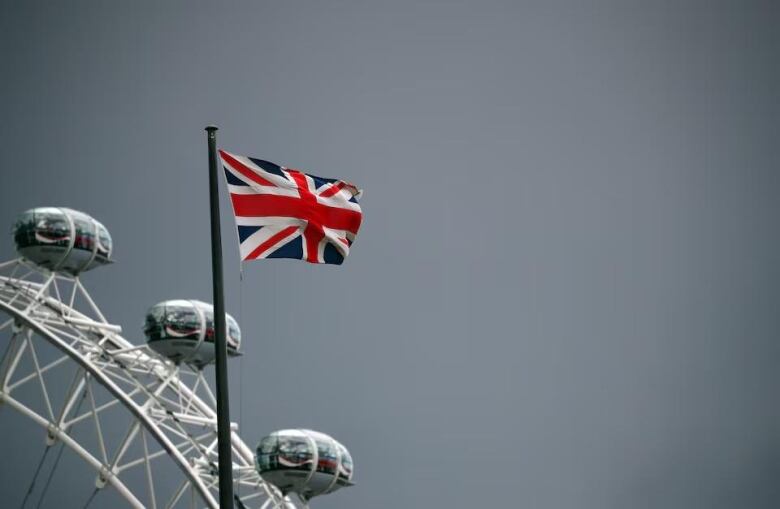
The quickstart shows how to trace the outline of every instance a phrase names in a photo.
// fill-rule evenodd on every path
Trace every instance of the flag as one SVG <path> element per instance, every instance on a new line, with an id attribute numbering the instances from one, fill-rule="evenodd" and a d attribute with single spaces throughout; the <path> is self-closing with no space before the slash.
<path id="1" fill-rule="evenodd" d="M 237 227 L 242 261 L 266 258 L 289 258 L 305 260 L 311 263 L 341 264 L 348 254 L 360 227 L 362 214 L 358 201 L 362 192 L 355 185 L 336 179 L 322 178 L 307 174 L 295 169 L 283 167 L 267 161 L 236 155 L 220 150 Z"/>

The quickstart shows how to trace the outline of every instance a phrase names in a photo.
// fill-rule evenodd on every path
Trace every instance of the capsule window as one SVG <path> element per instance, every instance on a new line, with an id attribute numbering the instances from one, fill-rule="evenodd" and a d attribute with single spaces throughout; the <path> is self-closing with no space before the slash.
<path id="1" fill-rule="evenodd" d="M 278 444 L 278 454 L 276 460 L 277 468 L 301 470 L 310 471 L 313 458 L 313 453 L 309 441 L 304 437 L 280 437 Z"/>
<path id="2" fill-rule="evenodd" d="M 36 211 L 29 211 L 21 216 L 15 227 L 15 240 L 18 246 L 23 247 L 38 245 L 47 245 L 61 247 L 69 247 L 71 230 L 66 216 L 57 209 L 40 209 Z"/>
<path id="3" fill-rule="evenodd" d="M 276 453 L 278 446 L 278 440 L 276 436 L 268 436 L 262 440 L 258 449 L 259 454 L 257 455 L 258 466 L 263 472 L 277 467 L 275 463 L 276 461 Z"/>
<path id="4" fill-rule="evenodd" d="M 165 335 L 164 326 L 165 308 L 164 306 L 154 306 L 147 314 L 144 328 L 144 332 L 151 341 L 162 339 Z"/>
<path id="5" fill-rule="evenodd" d="M 212 312 L 205 312 L 205 318 L 206 328 L 205 341 L 213 343 L 215 342 L 215 326 Z"/>
<path id="6" fill-rule="evenodd" d="M 32 211 L 28 211 L 20 216 L 14 226 L 14 239 L 17 246 L 24 248 L 35 244 L 36 230 L 36 222 L 35 215 Z"/>
<path id="7" fill-rule="evenodd" d="M 167 336 L 181 338 L 192 338 L 196 339 L 200 334 L 201 326 L 199 314 L 192 307 L 180 306 L 167 306 L 165 314 L 165 331 Z"/>
<path id="8" fill-rule="evenodd" d="M 330 474 L 336 474 L 338 467 L 338 452 L 334 443 L 322 441 L 317 441 L 319 458 L 318 460 L 317 471 Z"/>
<path id="9" fill-rule="evenodd" d="M 240 330 L 237 323 L 233 318 L 228 315 L 226 320 L 228 332 L 227 342 L 229 347 L 237 350 L 239 348 L 241 341 L 241 335 Z"/>
<path id="10" fill-rule="evenodd" d="M 95 236 L 95 226 L 92 220 L 78 214 L 74 213 L 72 217 L 76 233 L 76 236 L 73 248 L 88 251 L 94 251 L 96 239 Z"/>
<path id="11" fill-rule="evenodd" d="M 108 231 L 102 224 L 98 224 L 98 247 L 97 251 L 98 255 L 107 258 L 110 256 L 112 248 L 112 240 L 110 235 Z"/>
<path id="12" fill-rule="evenodd" d="M 340 445 L 339 447 L 341 454 L 341 463 L 339 466 L 339 476 L 348 480 L 351 478 L 353 470 L 353 462 L 351 456 L 345 447 Z"/>

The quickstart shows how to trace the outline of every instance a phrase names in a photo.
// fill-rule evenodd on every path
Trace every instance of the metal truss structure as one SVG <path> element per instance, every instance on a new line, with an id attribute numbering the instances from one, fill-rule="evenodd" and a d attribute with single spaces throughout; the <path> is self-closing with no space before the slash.
<path id="1" fill-rule="evenodd" d="M 189 366 L 178 366 L 142 345 L 132 344 L 121 336 L 121 328 L 108 322 L 78 278 L 45 270 L 21 258 L 0 264 L 0 347 L 6 347 L 0 362 L 0 403 L 17 411 L 46 430 L 46 450 L 59 442 L 68 447 L 97 471 L 95 488 L 89 501 L 104 487 L 111 486 L 134 508 L 218 507 L 217 445 L 215 400 L 202 372 Z M 273 486 L 262 481 L 255 468 L 253 450 L 242 441 L 234 424 L 232 434 L 233 473 L 237 507 L 293 509 L 297 506 Z"/>

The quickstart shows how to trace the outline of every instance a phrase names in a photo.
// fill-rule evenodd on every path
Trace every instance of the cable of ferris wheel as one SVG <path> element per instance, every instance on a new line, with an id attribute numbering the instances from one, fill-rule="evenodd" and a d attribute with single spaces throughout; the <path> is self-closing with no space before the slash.
<path id="1" fill-rule="evenodd" d="M 36 509 L 40 509 L 48 489 L 63 453 L 65 447 L 63 442 L 58 443 L 59 449 L 53 465 L 50 471 L 36 505 Z"/>
<path id="2" fill-rule="evenodd" d="M 40 509 L 41 507 L 48 489 L 53 478 L 65 448 L 64 442 L 60 442 L 58 454 L 46 480 L 37 504 L 35 509 Z M 84 390 L 82 397 L 79 401 L 74 414 L 78 415 L 83 402 L 86 398 L 87 394 L 86 390 Z"/>
<path id="3" fill-rule="evenodd" d="M 20 509 L 24 508 L 28 500 L 34 489 L 35 483 L 40 472 L 47 455 L 51 448 L 51 445 L 47 444 L 36 469 L 30 484 L 23 500 L 20 506 Z"/>
<path id="4" fill-rule="evenodd" d="M 5 349 L 2 357 L 0 357 L 0 366 L 5 363 L 6 358 L 7 358 L 15 339 L 16 333 L 14 333 L 11 337 Z"/>
<path id="5" fill-rule="evenodd" d="M 53 444 L 47 442 L 46 447 L 37 467 L 29 487 L 20 507 L 24 508 L 33 491 L 42 467 L 48 454 L 51 449 Z M 45 485 L 41 498 L 43 497 L 50 482 L 54 469 L 56 469 L 58 463 L 61 456 L 64 445 L 61 442 L 61 447 L 52 469 Z M 83 396 L 79 403 L 79 408 L 80 408 Z M 40 507 L 40 501 L 37 507 Z M 86 391 L 84 395 L 86 397 Z"/>
<path id="6" fill-rule="evenodd" d="M 15 349 L 17 345 L 17 337 L 20 332 L 15 330 L 12 334 L 7 345 L 2 358 L 0 358 L 0 385 L 2 385 L 2 389 L 5 390 L 5 385 L 7 382 L 6 370 L 11 369 L 7 366 L 12 362 L 10 354 L 15 353 Z"/>
<path id="7" fill-rule="evenodd" d="M 99 490 L 99 488 L 95 488 L 90 496 L 87 500 L 83 507 L 83 509 L 87 509 L 95 497 Z"/>

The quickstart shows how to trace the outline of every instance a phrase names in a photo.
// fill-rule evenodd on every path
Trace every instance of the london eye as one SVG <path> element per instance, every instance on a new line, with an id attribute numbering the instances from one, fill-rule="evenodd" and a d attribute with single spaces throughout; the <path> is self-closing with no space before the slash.
<path id="1" fill-rule="evenodd" d="M 104 489 L 114 489 L 131 508 L 219 507 L 215 397 L 201 369 L 213 359 L 213 312 L 207 303 L 185 300 L 161 302 L 150 309 L 144 326 L 147 342 L 134 343 L 122 336 L 122 329 L 108 320 L 79 278 L 82 272 L 111 263 L 112 241 L 107 229 L 91 217 L 69 209 L 39 208 L 22 213 L 14 228 L 14 239 L 19 257 L 0 264 L 0 345 L 4 348 L 0 364 L 0 402 L 38 425 L 45 435 L 42 455 L 35 477 L 50 450 L 66 448 L 93 468 L 95 476 L 87 482 L 91 490 L 86 506 Z M 231 426 L 233 481 L 236 507 L 291 508 L 306 506 L 311 497 L 351 484 L 352 460 L 345 448 L 324 434 L 278 432 L 261 442 L 260 456 L 240 438 L 236 425 Z M 287 464 L 284 446 L 291 436 L 304 437 L 304 464 Z M 228 343 L 230 352 L 237 356 L 242 334 L 235 320 L 228 316 Z M 286 480 L 287 471 L 298 476 L 293 483 Z M 122 437 L 109 441 L 108 434 Z"/>

